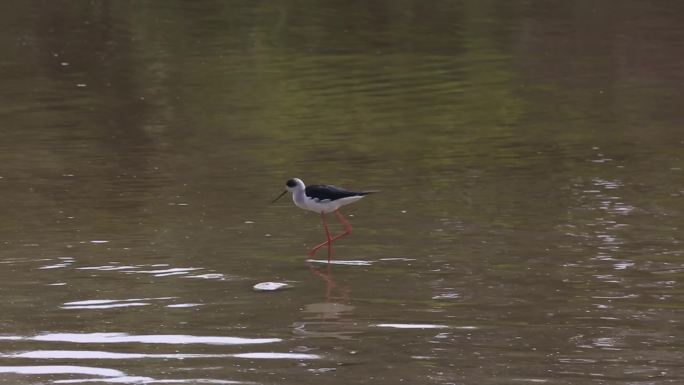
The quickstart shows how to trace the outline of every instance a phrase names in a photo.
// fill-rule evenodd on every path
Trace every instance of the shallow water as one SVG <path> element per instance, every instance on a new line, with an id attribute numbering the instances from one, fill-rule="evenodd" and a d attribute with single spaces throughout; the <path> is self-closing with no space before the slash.
<path id="1" fill-rule="evenodd" d="M 682 110 L 684 7 L 677 3 L 619 2 L 332 2 L 90 2 L 36 1 L 0 4 L 1 89 L 0 194 L 0 292 L 0 382 L 11 384 L 115 383 L 399 384 L 676 384 L 684 382 L 684 235 L 684 117 Z M 310 183 L 333 183 L 347 188 L 382 190 L 342 210 L 354 226 L 353 234 L 335 244 L 332 265 L 323 251 L 309 259 L 305 251 L 325 238 L 318 214 L 301 212 L 287 199 L 268 205 L 294 175 Z M 282 290 L 260 291 L 253 287 L 264 282 L 287 283 Z"/>

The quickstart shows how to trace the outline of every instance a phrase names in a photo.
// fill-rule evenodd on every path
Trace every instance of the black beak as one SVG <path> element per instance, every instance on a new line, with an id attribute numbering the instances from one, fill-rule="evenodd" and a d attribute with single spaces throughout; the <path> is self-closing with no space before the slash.
<path id="1" fill-rule="evenodd" d="M 289 191 L 285 190 L 284 192 L 280 194 L 277 198 L 272 201 L 271 204 L 274 203 L 278 200 Z"/>

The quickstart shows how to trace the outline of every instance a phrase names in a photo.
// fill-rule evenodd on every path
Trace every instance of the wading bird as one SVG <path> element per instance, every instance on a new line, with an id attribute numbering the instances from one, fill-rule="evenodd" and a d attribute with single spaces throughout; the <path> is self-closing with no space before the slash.
<path id="1" fill-rule="evenodd" d="M 320 213 L 325 231 L 327 240 L 313 247 L 309 252 L 308 256 L 313 257 L 318 250 L 325 246 L 328 246 L 328 262 L 330 262 L 332 254 L 332 243 L 341 238 L 350 234 L 352 230 L 352 226 L 337 209 L 343 206 L 358 201 L 366 195 L 378 191 L 370 191 L 356 192 L 350 191 L 331 185 L 316 185 L 306 186 L 302 180 L 294 177 L 286 182 L 286 190 L 277 197 L 272 203 L 274 203 L 289 191 L 292 195 L 295 205 L 303 209 Z M 345 228 L 343 232 L 333 237 L 330 233 L 326 217 L 326 213 L 334 212 L 340 222 Z"/>

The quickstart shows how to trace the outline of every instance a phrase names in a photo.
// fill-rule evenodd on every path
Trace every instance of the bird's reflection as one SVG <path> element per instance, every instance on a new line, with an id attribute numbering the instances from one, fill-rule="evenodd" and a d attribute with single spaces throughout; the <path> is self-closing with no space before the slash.
<path id="1" fill-rule="evenodd" d="M 304 306 L 303 313 L 308 314 L 303 321 L 293 323 L 294 332 L 298 335 L 310 337 L 318 337 L 344 339 L 352 338 L 353 335 L 360 332 L 353 330 L 350 320 L 345 320 L 343 316 L 353 311 L 354 307 L 348 304 L 350 300 L 350 288 L 345 285 L 340 285 L 334 278 L 331 264 L 326 264 L 318 267 L 316 263 L 306 263 L 314 277 L 322 280 L 325 284 L 325 300 L 322 302 L 311 303 Z"/>
<path id="2" fill-rule="evenodd" d="M 349 286 L 344 285 L 340 285 L 336 282 L 332 273 L 332 265 L 328 264 L 324 266 L 318 267 L 309 261 L 308 266 L 313 275 L 321 279 L 326 284 L 325 297 L 325 302 L 331 304 L 335 303 L 340 304 L 349 303 L 349 298 L 350 290 Z"/>

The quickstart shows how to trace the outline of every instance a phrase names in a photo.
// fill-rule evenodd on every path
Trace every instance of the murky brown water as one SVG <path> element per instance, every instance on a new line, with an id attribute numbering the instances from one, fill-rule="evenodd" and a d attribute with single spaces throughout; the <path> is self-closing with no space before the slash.
<path id="1" fill-rule="evenodd" d="M 684 6 L 678 2 L 616 1 L 593 2 L 495 1 L 264 2 L 99 2 L 33 1 L 0 3 L 0 128 L 0 296 L 0 383 L 16 384 L 117 383 L 258 384 L 684 384 L 684 94 Z M 297 210 L 289 199 L 268 205 L 294 175 L 309 182 L 383 191 L 345 209 L 356 232 L 335 245 L 335 265 L 307 261 L 306 249 L 324 238 L 318 215 Z M 254 292 L 253 285 L 269 281 L 290 283 L 290 290 Z"/>

